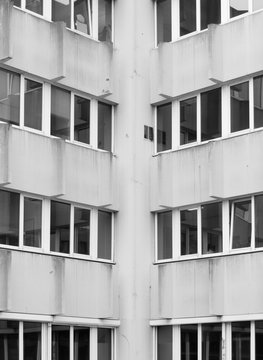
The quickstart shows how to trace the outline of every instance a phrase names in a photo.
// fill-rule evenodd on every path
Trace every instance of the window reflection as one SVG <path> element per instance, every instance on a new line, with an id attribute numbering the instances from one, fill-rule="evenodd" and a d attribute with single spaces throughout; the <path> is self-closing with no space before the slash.
<path id="1" fill-rule="evenodd" d="M 75 253 L 84 254 L 89 254 L 90 250 L 90 210 L 78 208 L 76 206 L 74 209 L 74 251 Z"/>
<path id="2" fill-rule="evenodd" d="M 172 128 L 172 105 L 173 104 L 170 103 L 163 105 L 157 107 L 157 152 L 163 151 L 171 149 L 172 145 L 171 142 L 172 138 L 171 134 Z"/>
<path id="3" fill-rule="evenodd" d="M 98 360 L 111 360 L 111 350 L 112 352 L 111 343 L 111 329 L 103 328 L 98 328 Z"/>
<path id="4" fill-rule="evenodd" d="M 171 0 L 157 0 L 157 44 L 161 43 L 162 42 L 170 42 L 171 40 Z"/>
<path id="5" fill-rule="evenodd" d="M 263 125 L 263 77 L 261 76 L 257 77 L 256 76 L 253 80 L 254 94 L 254 127 L 257 128 L 262 127 Z M 263 6 L 263 1 L 262 4 Z"/>
<path id="6" fill-rule="evenodd" d="M 180 0 L 180 36 L 181 36 L 185 35 L 194 31 L 196 31 L 196 0 Z"/>
<path id="7" fill-rule="evenodd" d="M 201 94 L 201 141 L 209 140 L 214 138 L 221 137 L 221 88 L 213 90 Z"/>
<path id="8" fill-rule="evenodd" d="M 197 106 L 196 97 L 194 97 L 180 102 L 180 143 L 181 145 L 186 144 L 197 141 Z"/>
<path id="9" fill-rule="evenodd" d="M 221 21 L 221 0 L 201 0 L 201 30 L 205 29 L 207 28 L 209 24 L 219 24 Z"/>
<path id="10" fill-rule="evenodd" d="M 249 247 L 251 243 L 251 200 L 242 200 L 244 201 L 237 202 L 232 204 L 232 218 L 233 216 L 232 222 L 233 226 L 232 233 L 233 238 L 232 239 L 232 248 L 238 248 Z"/>
<path id="11" fill-rule="evenodd" d="M 24 245 L 34 247 L 41 247 L 41 231 L 42 211 L 42 202 L 41 200 L 24 197 Z"/>
<path id="12" fill-rule="evenodd" d="M 43 15 L 43 0 L 26 0 L 26 9 L 27 9 L 38 14 Z"/>
<path id="13" fill-rule="evenodd" d="M 159 213 L 157 216 L 158 222 L 157 226 L 158 230 L 158 260 L 163 259 L 167 259 L 172 258 L 172 211 L 168 211 L 168 212 Z"/>
<path id="14" fill-rule="evenodd" d="M 172 360 L 172 340 L 173 342 L 172 335 L 172 326 L 161 326 L 157 328 L 158 333 L 157 334 L 157 360 Z"/>
<path id="15" fill-rule="evenodd" d="M 51 88 L 51 135 L 57 136 L 65 139 L 69 139 L 70 127 L 70 92 L 61 89 L 53 86 Z"/>
<path id="16" fill-rule="evenodd" d="M 181 228 L 181 255 L 196 254 L 197 252 L 197 209 L 192 209 L 194 210 L 184 210 L 180 212 Z"/>
<path id="17" fill-rule="evenodd" d="M 31 80 L 25 79 L 25 97 L 24 102 L 25 100 L 24 111 L 24 122 L 25 126 L 39 130 L 43 129 L 42 128 L 42 84 Z"/>
<path id="18" fill-rule="evenodd" d="M 67 326 L 63 326 L 55 325 L 53 326 L 52 327 L 52 360 L 69 360 L 70 353 L 69 338 L 69 327 Z"/>
<path id="19" fill-rule="evenodd" d="M 113 150 L 112 149 L 112 106 L 101 102 L 98 102 L 98 148 L 101 149 L 109 151 Z"/>
<path id="20" fill-rule="evenodd" d="M 98 39 L 101 41 L 106 41 L 111 42 L 112 40 L 112 0 L 99 0 L 99 7 L 98 12 L 99 10 L 98 29 Z"/>
<path id="21" fill-rule="evenodd" d="M 14 5 L 18 7 L 21 7 L 21 0 L 14 0 Z"/>
<path id="22" fill-rule="evenodd" d="M 230 16 L 231 18 L 237 16 L 241 15 L 247 12 L 248 12 L 248 0 L 229 0 L 230 8 Z"/>
<path id="23" fill-rule="evenodd" d="M 181 360 L 197 360 L 198 353 L 197 350 L 197 325 L 181 325 Z"/>
<path id="24" fill-rule="evenodd" d="M 112 236 L 112 215 L 110 212 L 102 211 L 98 211 L 98 258 L 111 260 Z"/>
<path id="25" fill-rule="evenodd" d="M 202 359 L 206 360 L 221 360 L 222 358 L 222 346 L 221 342 L 222 336 L 222 325 L 220 324 L 204 324 L 206 325 L 202 325 Z"/>
<path id="26" fill-rule="evenodd" d="M 263 247 L 263 220 L 262 222 L 263 216 L 263 195 L 258 195 L 260 196 L 255 196 L 255 246 L 258 247 Z"/>
<path id="27" fill-rule="evenodd" d="M 41 360 L 41 323 L 28 322 L 24 322 L 23 324 L 24 330 L 23 338 L 24 342 L 24 360 Z"/>
<path id="28" fill-rule="evenodd" d="M 232 360 L 249 360 L 250 358 L 250 322 L 239 322 L 235 323 L 232 323 Z"/>
<path id="29" fill-rule="evenodd" d="M 89 328 L 76 328 L 78 327 L 74 328 L 74 360 L 89 360 L 90 358 L 90 332 Z"/>
<path id="30" fill-rule="evenodd" d="M 201 209 L 202 223 L 202 250 L 203 254 L 221 252 L 222 250 L 222 203 L 215 203 L 213 204 L 203 205 Z"/>
<path id="31" fill-rule="evenodd" d="M 0 69 L 0 120 L 3 121 L 9 122 L 13 124 L 19 125 L 20 100 L 20 76 L 14 73 Z"/>
<path id="32" fill-rule="evenodd" d="M 70 0 L 62 0 L 64 1 L 58 0 L 52 0 L 52 21 L 56 21 L 57 22 L 62 21 L 66 23 L 66 27 L 70 28 L 71 26 L 71 15 L 70 17 L 71 11 Z"/>
<path id="33" fill-rule="evenodd" d="M 0 320 L 0 359 L 3 360 L 19 360 L 19 322 L 17 321 Z"/>
<path id="34" fill-rule="evenodd" d="M 263 321 L 255 321 L 255 359 L 258 360 L 262 360 L 263 358 Z"/>
<path id="35" fill-rule="evenodd" d="M 20 195 L 16 193 L 0 190 L 0 244 L 18 246 L 19 242 L 19 203 Z"/>
<path id="36" fill-rule="evenodd" d="M 79 31 L 87 34 L 91 35 L 91 1 L 89 0 L 74 0 L 74 28 Z"/>
<path id="37" fill-rule="evenodd" d="M 90 143 L 90 100 L 77 96 L 75 96 L 74 99 L 75 103 L 75 107 L 74 109 L 75 113 L 74 120 L 74 140 L 82 142 L 88 144 Z"/>
<path id="38" fill-rule="evenodd" d="M 51 201 L 51 222 L 50 245 L 50 250 L 52 251 L 64 253 L 69 253 L 69 239 L 70 235 L 69 231 L 70 227 L 70 205 L 68 204 L 58 202 L 54 201 Z"/>
<path id="39" fill-rule="evenodd" d="M 243 83 L 237 84 L 230 87 L 231 95 L 231 132 L 243 130 L 249 128 L 249 81 Z"/>

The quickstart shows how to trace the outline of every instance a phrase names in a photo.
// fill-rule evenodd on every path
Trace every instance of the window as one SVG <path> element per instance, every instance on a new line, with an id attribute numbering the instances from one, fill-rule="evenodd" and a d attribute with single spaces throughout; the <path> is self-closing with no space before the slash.
<path id="1" fill-rule="evenodd" d="M 263 77 L 261 76 L 257 77 L 255 77 L 253 83 L 254 103 L 254 124 L 255 128 L 258 128 L 263 126 Z"/>
<path id="2" fill-rule="evenodd" d="M 20 199 L 19 194 L 7 191 L 0 190 L 0 213 L 1 211 L 0 218 L 0 244 L 16 246 L 20 245 L 19 244 L 19 203 Z"/>
<path id="3" fill-rule="evenodd" d="M 214 204 L 209 204 L 201 206 L 202 238 L 202 254 L 215 253 L 222 252 L 222 203 L 212 203 Z"/>
<path id="4" fill-rule="evenodd" d="M 190 33 L 196 30 L 196 0 L 180 0 L 180 36 L 182 36 Z"/>
<path id="5" fill-rule="evenodd" d="M 23 241 L 25 246 L 37 247 L 41 248 L 41 232 L 42 224 L 41 226 L 42 218 L 42 201 L 38 199 L 24 197 L 24 231 L 23 235 L 24 237 Z"/>
<path id="6" fill-rule="evenodd" d="M 20 100 L 20 76 L 12 72 L 0 69 L 0 120 L 8 122 L 12 124 L 19 125 Z"/>
<path id="7" fill-rule="evenodd" d="M 157 235 L 158 239 L 158 260 L 164 259 L 168 259 L 172 258 L 173 254 L 172 253 L 172 211 L 166 211 L 168 212 L 158 213 L 157 216 L 157 225 L 158 231 Z"/>
<path id="8" fill-rule="evenodd" d="M 23 339 L 24 355 L 24 359 L 34 359 L 41 360 L 41 323 L 33 322 L 24 322 L 23 325 Z"/>
<path id="9" fill-rule="evenodd" d="M 89 144 L 90 142 L 90 100 L 74 95 L 74 105 L 75 105 L 74 109 L 75 113 L 74 120 L 74 140 Z"/>
<path id="10" fill-rule="evenodd" d="M 232 226 L 232 248 L 234 249 L 238 248 L 251 247 L 251 235 L 252 227 L 251 220 L 252 222 L 251 215 L 251 199 L 246 199 L 248 200 L 243 200 L 232 203 L 232 220 L 231 218 Z"/>
<path id="11" fill-rule="evenodd" d="M 74 252 L 80 254 L 84 254 L 89 255 L 90 253 L 90 210 L 78 208 L 76 206 L 74 209 Z"/>
<path id="12" fill-rule="evenodd" d="M 98 340 L 98 348 L 97 346 L 98 354 L 98 360 L 111 360 L 112 358 L 112 331 L 111 329 L 103 328 L 98 328 L 98 336 L 97 334 Z"/>
<path id="13" fill-rule="evenodd" d="M 210 140 L 216 138 L 221 137 L 221 88 L 201 93 L 201 141 Z"/>
<path id="14" fill-rule="evenodd" d="M 172 148 L 171 144 L 172 138 L 171 139 L 172 127 L 172 105 L 173 104 L 170 103 L 163 105 L 157 107 L 157 152 L 168 150 Z"/>
<path id="15" fill-rule="evenodd" d="M 248 0 L 229 0 L 230 12 L 230 16 L 231 18 L 234 17 L 241 15 L 247 12 L 248 12 Z"/>
<path id="16" fill-rule="evenodd" d="M 98 213 L 98 258 L 110 260 L 112 257 L 112 214 L 109 212 L 99 210 Z"/>
<path id="17" fill-rule="evenodd" d="M 212 323 L 210 324 L 203 324 L 202 327 L 202 358 L 205 359 L 221 360 L 222 358 L 222 325 L 219 323 Z"/>
<path id="18" fill-rule="evenodd" d="M 104 41 L 111 42 L 112 40 L 112 0 L 100 0 L 99 2 L 99 6 L 98 13 L 99 11 L 98 26 L 98 38 L 100 41 Z"/>
<path id="19" fill-rule="evenodd" d="M 197 219 L 197 209 L 193 209 L 191 210 L 187 210 L 181 211 L 181 244 L 181 255 L 183 255 L 196 254 L 197 252 Z"/>
<path id="20" fill-rule="evenodd" d="M 25 0 L 21 2 L 21 0 L 14 0 L 14 5 L 18 7 L 22 7 L 22 8 L 33 12 L 40 15 L 43 15 L 43 0 Z"/>
<path id="21" fill-rule="evenodd" d="M 69 360 L 70 354 L 70 326 L 54 325 L 52 327 L 52 360 Z"/>
<path id="22" fill-rule="evenodd" d="M 249 360 L 250 358 L 250 322 L 246 321 L 247 322 L 238 322 L 232 323 L 232 360 Z"/>
<path id="23" fill-rule="evenodd" d="M 103 150 L 110 151 L 112 150 L 112 106 L 101 102 L 98 102 L 98 148 Z"/>
<path id="24" fill-rule="evenodd" d="M 157 0 L 156 4 L 157 8 L 156 10 L 157 14 L 157 44 L 161 43 L 162 42 L 170 42 L 171 40 L 171 22 L 172 18 L 171 11 L 171 0 Z"/>
<path id="25" fill-rule="evenodd" d="M 249 128 L 249 82 L 245 82 L 243 83 L 237 84 L 230 87 L 231 95 L 231 132 L 243 130 Z"/>
<path id="26" fill-rule="evenodd" d="M 5 360 L 18 360 L 19 358 L 19 322 L 17 321 L 4 320 L 0 320 L 0 359 Z"/>
<path id="27" fill-rule="evenodd" d="M 172 336 L 172 326 L 161 326 L 157 328 L 157 359 L 164 360 L 172 360 L 172 345 L 173 341 Z"/>
<path id="28" fill-rule="evenodd" d="M 196 142 L 197 140 L 197 102 L 196 97 L 195 97 L 180 102 L 180 145 L 188 144 L 189 143 Z"/>
<path id="29" fill-rule="evenodd" d="M 70 92 L 53 86 L 51 88 L 51 131 L 50 129 L 51 135 L 60 137 L 64 139 L 69 139 L 70 133 Z"/>
<path id="30" fill-rule="evenodd" d="M 42 84 L 25 78 L 25 83 L 24 106 L 24 125 L 33 129 L 42 130 L 42 101 L 43 103 L 42 96 Z"/>
<path id="31" fill-rule="evenodd" d="M 182 325 L 181 328 L 181 360 L 187 360 L 191 357 L 191 360 L 197 360 L 197 349 L 198 345 L 197 340 L 197 325 Z"/>
<path id="32" fill-rule="evenodd" d="M 55 201 L 51 201 L 51 205 L 50 238 L 50 250 L 56 252 L 69 253 L 70 231 L 70 206 L 71 205 Z"/>

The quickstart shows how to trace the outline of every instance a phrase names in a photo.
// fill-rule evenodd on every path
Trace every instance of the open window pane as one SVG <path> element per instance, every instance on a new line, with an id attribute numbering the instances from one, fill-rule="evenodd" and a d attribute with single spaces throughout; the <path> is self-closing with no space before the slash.
<path id="1" fill-rule="evenodd" d="M 173 104 L 170 103 L 163 105 L 157 107 L 157 152 L 159 152 L 171 149 L 172 145 L 172 133 L 171 135 L 172 129 L 172 105 Z"/>
<path id="2" fill-rule="evenodd" d="M 194 97 L 180 102 L 180 143 L 181 145 L 186 144 L 197 141 L 197 104 L 196 97 Z"/>
<path id="3" fill-rule="evenodd" d="M 245 82 L 243 83 L 237 84 L 230 87 L 231 93 L 231 132 L 243 130 L 249 128 L 249 82 Z"/>
<path id="4" fill-rule="evenodd" d="M 239 322 L 235 323 L 236 322 L 232 323 L 232 360 L 250 360 L 250 322 Z"/>
<path id="5" fill-rule="evenodd" d="M 17 246 L 19 245 L 19 205 L 20 195 L 16 193 L 0 190 L 0 244 L 10 245 Z"/>
<path id="6" fill-rule="evenodd" d="M 163 259 L 168 259 L 172 258 L 172 211 L 167 211 L 169 212 L 158 213 L 157 215 L 157 219 L 158 235 L 157 233 L 158 241 L 158 260 Z"/>
<path id="7" fill-rule="evenodd" d="M 253 0 L 253 11 L 259 10 L 263 8 L 263 1 L 261 0 Z"/>
<path id="8" fill-rule="evenodd" d="M 90 358 L 90 329 L 88 328 L 77 328 L 77 326 L 74 330 L 74 360 L 89 360 Z"/>
<path id="9" fill-rule="evenodd" d="M 248 12 L 248 0 L 229 0 L 230 8 L 230 18 L 241 15 L 247 12 Z"/>
<path id="10" fill-rule="evenodd" d="M 74 2 L 74 28 L 79 31 L 90 35 L 91 33 L 91 6 L 90 8 L 91 3 L 90 0 L 73 0 Z"/>
<path id="11" fill-rule="evenodd" d="M 233 230 L 232 249 L 239 248 L 249 247 L 251 243 L 251 200 L 246 200 L 234 203 L 232 208 L 234 213 L 232 215 L 233 217 L 232 222 L 233 226 Z"/>
<path id="12" fill-rule="evenodd" d="M 23 335 L 24 345 L 24 360 L 41 360 L 41 323 L 31 322 L 25 322 L 23 323 L 24 331 Z"/>
<path id="13" fill-rule="evenodd" d="M 71 26 L 71 11 L 70 0 L 52 0 L 52 21 L 53 21 L 57 22 L 62 21 L 66 23 L 66 27 L 70 28 Z"/>
<path id="14" fill-rule="evenodd" d="M 221 21 L 221 0 L 201 0 L 201 30 L 205 29 L 207 28 L 209 24 L 219 24 Z"/>
<path id="15" fill-rule="evenodd" d="M 98 328 L 98 360 L 111 360 L 111 351 L 112 353 L 111 346 L 111 336 L 112 332 L 111 329 L 103 328 Z"/>
<path id="16" fill-rule="evenodd" d="M 255 359 L 258 360 L 263 360 L 263 321 L 255 321 Z"/>
<path id="17" fill-rule="evenodd" d="M 57 202 L 55 201 L 51 201 L 51 222 L 50 245 L 50 250 L 52 251 L 64 253 L 69 253 L 70 225 L 70 205 L 68 204 Z"/>
<path id="18" fill-rule="evenodd" d="M 61 89 L 53 86 L 51 88 L 51 135 L 57 136 L 65 139 L 69 139 L 70 129 L 70 92 Z"/>
<path id="19" fill-rule="evenodd" d="M 74 209 L 74 251 L 75 253 L 84 254 L 88 255 L 90 252 L 90 210 L 78 208 L 76 206 Z"/>
<path id="20" fill-rule="evenodd" d="M 172 326 L 161 326 L 157 328 L 157 360 L 172 360 L 172 341 L 173 343 L 172 334 Z"/>
<path id="21" fill-rule="evenodd" d="M 206 325 L 202 325 L 202 359 L 207 360 L 221 360 L 222 358 L 222 325 L 220 324 L 204 324 Z"/>
<path id="22" fill-rule="evenodd" d="M 181 360 L 197 360 L 198 353 L 197 350 L 198 343 L 197 338 L 197 325 L 181 325 Z"/>
<path id="23" fill-rule="evenodd" d="M 256 128 L 263 127 L 263 76 L 260 76 L 253 79 L 254 93 L 254 127 Z M 263 1 L 261 1 L 262 5 L 263 7 Z"/>
<path id="24" fill-rule="evenodd" d="M 103 150 L 110 151 L 112 150 L 112 106 L 101 102 L 98 102 L 98 148 Z"/>
<path id="25" fill-rule="evenodd" d="M 260 196 L 255 196 L 255 247 L 263 247 L 263 195 L 258 195 Z"/>
<path id="26" fill-rule="evenodd" d="M 222 252 L 222 203 L 215 203 L 213 204 L 203 205 L 201 209 L 202 219 L 202 253 L 204 254 Z"/>
<path id="27" fill-rule="evenodd" d="M 25 79 L 25 97 L 24 102 L 25 100 L 24 111 L 24 122 L 25 126 L 39 130 L 43 129 L 42 128 L 42 84 L 31 80 Z"/>
<path id="28" fill-rule="evenodd" d="M 191 33 L 191 32 L 196 31 L 196 0 L 180 0 L 180 36 L 182 36 Z"/>
<path id="29" fill-rule="evenodd" d="M 5 360 L 19 360 L 19 322 L 17 321 L 0 320 L 0 359 Z"/>
<path id="30" fill-rule="evenodd" d="M 98 5 L 99 7 L 98 12 L 99 10 L 98 27 L 98 38 L 100 41 L 104 41 L 111 42 L 112 40 L 112 0 L 99 0 L 99 4 Z"/>
<path id="31" fill-rule="evenodd" d="M 98 211 L 98 258 L 111 260 L 112 236 L 112 213 L 104 211 Z"/>
<path id="32" fill-rule="evenodd" d="M 26 0 L 26 9 L 27 9 L 38 14 L 43 15 L 43 0 Z"/>
<path id="33" fill-rule="evenodd" d="M 20 76 L 14 73 L 0 69 L 0 121 L 4 121 L 9 122 L 16 125 L 19 125 L 20 100 Z"/>
<path id="34" fill-rule="evenodd" d="M 193 209 L 195 210 L 184 210 L 180 212 L 181 222 L 181 255 L 196 254 L 197 252 L 197 209 Z"/>
<path id="35" fill-rule="evenodd" d="M 53 326 L 52 327 L 52 360 L 69 360 L 70 352 L 69 339 L 70 331 L 68 326 L 63 326 L 55 325 Z"/>
<path id="36" fill-rule="evenodd" d="M 170 42 L 171 40 L 171 0 L 157 0 L 156 4 L 157 16 L 157 44 L 161 43 L 162 42 Z"/>
<path id="37" fill-rule="evenodd" d="M 29 198 L 25 197 L 24 200 L 24 245 L 27 246 L 37 247 L 41 247 L 41 232 L 42 210 L 42 201 L 37 199 Z"/>
<path id="38" fill-rule="evenodd" d="M 74 99 L 75 104 L 74 111 L 75 112 L 74 117 L 74 140 L 89 144 L 90 142 L 90 100 L 77 96 L 75 96 Z"/>
<path id="39" fill-rule="evenodd" d="M 201 140 L 203 141 L 213 139 L 221 136 L 221 88 L 213 90 L 201 94 Z"/>

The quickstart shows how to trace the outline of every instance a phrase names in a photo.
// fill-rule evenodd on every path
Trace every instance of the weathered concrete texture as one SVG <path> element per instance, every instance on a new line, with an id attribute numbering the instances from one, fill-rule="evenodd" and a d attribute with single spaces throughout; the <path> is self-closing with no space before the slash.
<path id="1" fill-rule="evenodd" d="M 2 0 L 0 3 L 0 20 L 1 18 L 0 25 L 0 62 L 3 62 L 10 59 L 12 56 L 12 49 L 10 32 L 11 30 L 11 25 L 10 21 L 13 7 L 13 1 L 11 0 Z"/>

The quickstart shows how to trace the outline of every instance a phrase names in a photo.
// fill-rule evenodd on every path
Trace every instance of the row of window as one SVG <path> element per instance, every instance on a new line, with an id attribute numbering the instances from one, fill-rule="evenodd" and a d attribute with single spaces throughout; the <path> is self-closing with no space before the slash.
<path id="1" fill-rule="evenodd" d="M 242 322 L 222 323 L 190 324 L 174 326 L 160 326 L 156 328 L 156 353 L 155 360 L 220 360 L 224 359 L 233 360 L 261 360 L 263 357 L 263 321 L 240 321 Z"/>
<path id="2" fill-rule="evenodd" d="M 162 42 L 169 42 L 183 36 L 194 32 L 203 30 L 207 28 L 209 24 L 219 24 L 237 16 L 257 10 L 263 9 L 263 4 L 261 0 L 190 0 L 156 0 L 157 41 L 157 45 Z"/>
<path id="3" fill-rule="evenodd" d="M 91 36 L 101 41 L 112 41 L 112 13 L 113 11 L 112 0 L 44 0 L 14 0 L 14 5 L 21 8 L 43 16 L 48 20 L 56 21 L 62 21 L 66 23 L 66 27 Z"/>
<path id="4" fill-rule="evenodd" d="M 92 328 L 80 326 L 53 325 L 37 322 L 22 322 L 10 320 L 0 320 L 0 360 L 47 360 L 45 359 L 57 360 L 113 360 L 113 330 L 109 328 Z M 46 333 L 49 341 L 45 341 L 45 335 Z"/>
<path id="5" fill-rule="evenodd" d="M 79 207 L 66 203 L 57 201 L 25 196 L 21 194 L 4 190 L 0 190 L 0 242 L 1 246 L 10 246 L 33 250 L 41 249 L 47 252 L 69 254 L 73 256 L 110 261 L 113 259 L 113 213 L 108 211 Z"/>
<path id="6" fill-rule="evenodd" d="M 53 135 L 68 140 L 90 145 L 96 148 L 111 151 L 112 149 L 112 119 L 113 107 L 105 103 L 83 97 L 58 87 L 26 78 L 18 74 L 6 70 L 0 69 L 0 120 L 31 129 L 42 132 L 47 135 Z"/>
<path id="7" fill-rule="evenodd" d="M 194 144 L 222 137 L 226 137 L 237 132 L 259 128 L 263 126 L 263 76 L 259 76 L 244 82 L 207 91 L 192 97 L 158 106 L 156 112 L 156 152 L 166 151 L 190 144 Z"/>
<path id="8" fill-rule="evenodd" d="M 156 261 L 172 259 L 184 258 L 188 256 L 194 257 L 208 254 L 225 253 L 239 249 L 255 249 L 263 247 L 263 194 L 242 199 L 205 204 L 189 209 L 167 211 L 156 214 L 156 234 L 157 242 L 156 247 Z"/>

